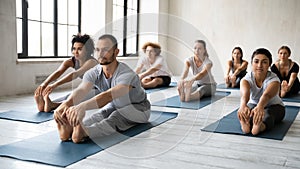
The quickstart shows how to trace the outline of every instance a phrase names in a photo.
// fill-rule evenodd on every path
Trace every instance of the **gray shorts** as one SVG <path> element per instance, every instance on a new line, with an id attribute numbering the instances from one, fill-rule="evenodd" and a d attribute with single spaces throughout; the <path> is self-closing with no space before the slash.
<path id="1" fill-rule="evenodd" d="M 135 104 L 131 104 L 123 107 L 121 108 L 116 108 L 114 107 L 110 104 L 104 107 L 98 112 L 94 114 L 90 117 L 84 120 L 83 123 L 84 127 L 88 130 L 89 136 L 90 137 L 92 138 L 99 137 L 112 134 L 118 131 L 123 131 L 139 123 L 147 123 L 150 116 L 150 107 L 151 107 L 150 103 L 146 98 L 143 102 Z"/>
<path id="2" fill-rule="evenodd" d="M 193 84 L 192 88 L 192 92 L 197 91 L 200 93 L 200 98 L 214 95 L 216 91 L 216 84 L 203 84 L 201 85 L 197 84 Z"/>

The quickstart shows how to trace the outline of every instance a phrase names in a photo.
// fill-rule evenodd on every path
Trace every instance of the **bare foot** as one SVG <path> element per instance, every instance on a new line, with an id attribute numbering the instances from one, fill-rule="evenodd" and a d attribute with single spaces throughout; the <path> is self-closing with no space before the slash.
<path id="1" fill-rule="evenodd" d="M 246 134 L 250 133 L 250 126 L 249 122 L 240 121 L 242 131 Z"/>
<path id="2" fill-rule="evenodd" d="M 178 88 L 177 88 L 180 98 L 181 102 L 184 102 L 185 100 L 184 87 L 184 83 L 183 82 L 179 82 Z"/>
<path id="3" fill-rule="evenodd" d="M 41 112 L 44 111 L 44 107 L 45 103 L 42 96 L 40 95 L 34 95 L 34 98 L 36 102 L 38 110 Z"/>
<path id="4" fill-rule="evenodd" d="M 280 97 L 284 97 L 288 91 L 288 85 L 287 81 L 284 80 L 284 82 L 283 80 L 281 84 Z"/>
<path id="5" fill-rule="evenodd" d="M 69 125 L 63 125 L 57 124 L 58 129 L 60 137 L 61 140 L 63 141 L 67 141 L 71 138 L 73 131 L 73 127 Z"/>
<path id="6" fill-rule="evenodd" d="M 253 135 L 257 135 L 258 134 L 266 129 L 266 127 L 264 123 L 263 123 L 256 125 L 254 124 L 251 132 Z"/>
<path id="7" fill-rule="evenodd" d="M 81 125 L 77 125 L 79 126 L 74 127 L 72 137 L 72 139 L 74 143 L 80 143 L 85 141 L 88 136 L 88 135 Z"/>
<path id="8" fill-rule="evenodd" d="M 191 92 L 192 88 L 191 90 L 192 86 L 192 84 L 185 84 L 185 101 L 188 102 L 191 100 L 191 94 L 192 90 Z"/>
<path id="9" fill-rule="evenodd" d="M 45 101 L 44 106 L 44 111 L 46 112 L 50 112 L 56 108 L 61 104 L 59 103 L 55 103 L 50 100 L 49 95 L 50 94 L 46 94 L 45 96 L 44 94 L 44 103 Z"/>

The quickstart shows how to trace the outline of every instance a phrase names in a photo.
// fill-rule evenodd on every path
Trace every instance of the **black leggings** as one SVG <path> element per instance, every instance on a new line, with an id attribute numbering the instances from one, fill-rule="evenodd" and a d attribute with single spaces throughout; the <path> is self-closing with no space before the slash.
<path id="1" fill-rule="evenodd" d="M 281 122 L 283 119 L 285 115 L 285 107 L 281 105 L 277 104 L 275 105 L 271 105 L 267 107 L 265 107 L 265 114 L 263 120 L 263 122 L 266 126 L 266 130 L 269 130 L 273 128 L 275 124 Z M 248 104 L 249 107 L 252 111 L 252 109 L 257 106 L 253 104 Z M 250 122 L 251 126 L 253 121 L 253 120 L 251 117 Z"/>

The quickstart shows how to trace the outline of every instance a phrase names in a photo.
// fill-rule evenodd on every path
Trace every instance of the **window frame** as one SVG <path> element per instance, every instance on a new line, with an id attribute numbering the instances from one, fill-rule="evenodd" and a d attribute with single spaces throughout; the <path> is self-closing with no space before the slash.
<path id="1" fill-rule="evenodd" d="M 16 16 L 16 21 L 21 18 L 22 22 L 22 33 L 21 37 L 22 41 L 22 51 L 21 53 L 17 53 L 18 55 L 18 59 L 30 59 L 37 58 L 41 59 L 46 58 L 67 58 L 71 56 L 59 56 L 58 53 L 58 25 L 60 25 L 60 23 L 58 23 L 58 0 L 53 0 L 53 22 L 46 22 L 40 20 L 36 22 L 43 23 L 49 23 L 53 24 L 53 36 L 54 34 L 53 41 L 53 56 L 29 56 L 28 53 L 28 43 L 29 45 L 28 36 L 28 21 L 37 21 L 35 20 L 28 19 L 28 1 L 26 0 L 21 0 L 21 2 L 22 16 L 20 17 Z M 74 25 L 78 27 L 78 32 L 81 32 L 81 1 L 83 0 L 77 0 L 78 2 L 78 25 Z M 67 25 L 71 26 L 73 25 L 68 23 Z"/>
<path id="2" fill-rule="evenodd" d="M 140 5 L 140 0 L 136 0 L 137 6 L 136 21 L 137 19 L 136 32 L 136 43 L 135 45 L 136 49 L 135 53 L 127 53 L 127 25 L 127 15 L 128 17 L 127 10 L 129 9 L 128 6 L 128 0 L 124 0 L 123 13 L 123 35 L 122 40 L 123 38 L 122 49 L 122 54 L 117 56 L 120 57 L 136 57 L 138 56 L 139 42 L 139 23 Z M 114 8 L 114 5 L 113 6 Z"/>

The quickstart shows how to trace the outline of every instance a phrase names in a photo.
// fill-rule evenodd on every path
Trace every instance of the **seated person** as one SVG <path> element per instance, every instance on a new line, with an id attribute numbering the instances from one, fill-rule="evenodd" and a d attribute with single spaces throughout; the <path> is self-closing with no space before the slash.
<path id="1" fill-rule="evenodd" d="M 300 83 L 298 77 L 299 68 L 298 64 L 290 59 L 289 58 L 291 54 L 291 52 L 290 48 L 286 46 L 283 46 L 279 48 L 278 53 L 278 57 L 279 59 L 272 65 L 271 70 L 273 72 L 278 76 L 281 82 L 281 86 L 279 95 L 281 96 L 279 97 L 287 97 L 298 94 L 300 90 Z"/>
<path id="2" fill-rule="evenodd" d="M 254 136 L 266 130 L 272 129 L 276 123 L 281 122 L 285 115 L 285 108 L 283 103 L 281 99 L 278 94 L 280 86 L 280 81 L 276 75 L 268 70 L 272 62 L 272 56 L 268 49 L 260 48 L 255 50 L 252 56 L 251 61 L 252 67 L 252 71 L 246 74 L 246 75 L 241 81 L 240 92 L 241 90 L 241 98 L 240 107 L 238 110 L 238 118 L 240 122 L 242 131 L 247 134 L 251 132 Z"/>
<path id="3" fill-rule="evenodd" d="M 148 42 L 143 45 L 142 49 L 146 56 L 140 56 L 135 72 L 139 75 L 142 85 L 145 89 L 160 87 L 168 87 L 171 81 L 171 76 L 168 69 L 167 63 L 166 63 L 164 58 L 160 55 L 161 51 L 161 48 L 159 44 L 150 42 Z M 142 70 L 144 69 L 145 71 Z"/>
<path id="4" fill-rule="evenodd" d="M 57 125 L 61 140 L 66 141 L 71 138 L 73 142 L 78 143 L 83 141 L 87 137 L 94 138 L 109 135 L 114 133 L 117 131 L 123 131 L 139 123 L 147 123 L 150 116 L 150 103 L 144 90 L 141 85 L 138 75 L 124 63 L 118 62 L 116 58 L 118 54 L 117 41 L 112 35 L 105 34 L 99 37 L 96 47 L 96 51 L 99 64 L 85 73 L 82 82 L 68 98 L 68 99 L 59 106 L 54 112 L 54 117 Z M 83 101 L 86 95 L 92 89 L 94 85 L 98 86 L 100 93 L 89 100 Z M 97 113 L 87 118 L 83 121 L 86 111 L 101 108 Z"/>
<path id="5" fill-rule="evenodd" d="M 240 84 L 240 80 L 246 75 L 247 71 L 248 62 L 245 60 L 243 60 L 243 52 L 241 48 L 239 47 L 235 47 L 232 52 L 232 60 L 228 61 L 227 64 L 227 72 L 225 78 L 226 87 L 237 88 L 239 88 Z"/>
<path id="6" fill-rule="evenodd" d="M 207 52 L 206 45 L 205 41 L 201 40 L 197 40 L 195 41 L 194 50 L 194 56 L 192 56 L 186 59 L 185 64 L 184 70 L 178 85 L 178 90 L 181 102 L 187 102 L 191 100 L 199 100 L 201 97 L 214 95 L 216 91 L 216 83 L 212 74 L 211 73 L 211 69 L 213 65 L 212 61 L 210 60 Z M 189 79 L 187 78 L 188 76 L 189 68 L 191 68 L 193 75 L 193 77 Z"/>
<path id="7" fill-rule="evenodd" d="M 52 102 L 49 97 L 49 94 L 56 88 L 61 85 L 71 81 L 78 77 L 82 78 L 83 74 L 88 70 L 98 64 L 97 60 L 93 57 L 94 49 L 94 43 L 92 39 L 91 39 L 89 35 L 82 35 L 78 34 L 73 36 L 72 43 L 72 48 L 71 48 L 73 56 L 62 63 L 59 68 L 55 71 L 40 85 L 38 87 L 35 91 L 34 96 L 39 111 L 49 112 L 59 106 L 60 103 L 56 102 Z M 59 80 L 57 80 L 68 68 L 72 68 L 76 70 L 66 75 Z M 49 83 L 54 82 L 51 84 Z"/>

